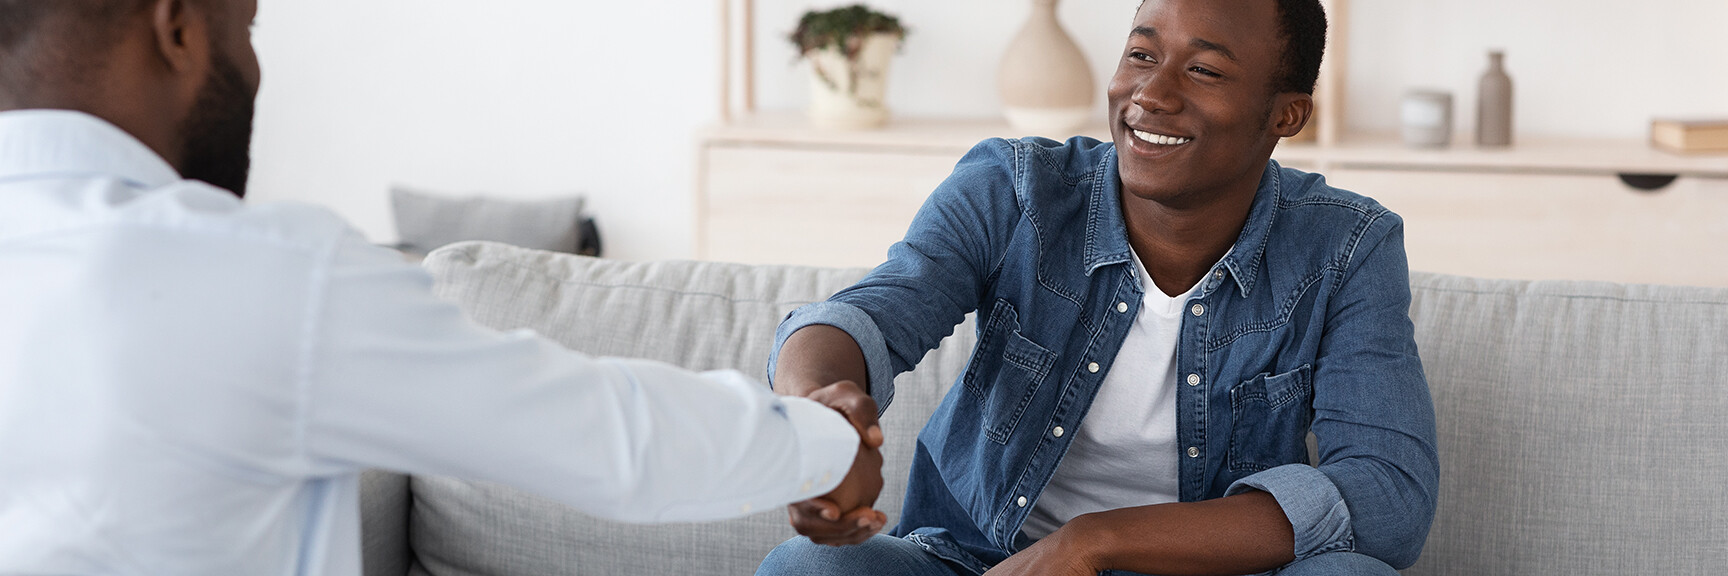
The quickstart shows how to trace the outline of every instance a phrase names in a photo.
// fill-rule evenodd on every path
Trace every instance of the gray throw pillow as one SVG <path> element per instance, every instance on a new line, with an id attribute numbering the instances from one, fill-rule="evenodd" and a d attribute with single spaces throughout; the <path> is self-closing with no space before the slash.
<path id="1" fill-rule="evenodd" d="M 447 196 L 397 187 L 391 190 L 392 205 L 402 250 L 422 254 L 454 242 L 474 240 L 492 241 L 533 249 L 576 253 L 581 239 L 580 225 L 584 203 L 584 197 L 573 196 L 539 200 L 507 200 L 477 196 Z"/>

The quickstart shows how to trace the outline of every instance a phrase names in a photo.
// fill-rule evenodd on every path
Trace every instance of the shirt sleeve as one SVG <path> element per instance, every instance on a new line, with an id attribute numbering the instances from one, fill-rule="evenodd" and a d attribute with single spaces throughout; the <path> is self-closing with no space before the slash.
<path id="1" fill-rule="evenodd" d="M 599 517 L 632 522 L 699 521 L 738 516 L 831 492 L 848 471 L 860 441 L 850 424 L 836 412 L 803 398 L 779 398 L 762 385 L 732 371 L 695 373 L 651 361 L 589 358 L 527 331 L 501 333 L 475 325 L 455 306 L 434 298 L 428 273 L 352 235 L 337 250 L 323 283 L 323 296 L 312 312 L 302 380 L 301 435 L 307 463 L 317 469 L 385 468 L 416 474 L 445 475 L 502 483 L 550 497 Z"/>
<path id="2" fill-rule="evenodd" d="M 1388 212 L 1375 221 L 1352 255 L 1345 277 L 1331 303 L 1315 367 L 1313 432 L 1319 441 L 1319 462 L 1313 467 L 1297 464 L 1269 469 L 1240 480 L 1229 489 L 1230 495 L 1254 488 L 1273 494 L 1293 526 L 1297 559 L 1333 551 L 1350 550 L 1377 558 L 1400 570 L 1411 566 L 1420 554 L 1435 513 L 1438 497 L 1439 470 L 1433 405 L 1414 340 L 1414 327 L 1408 313 L 1411 301 L 1401 219 Z"/>
<path id="3" fill-rule="evenodd" d="M 1003 250 L 1021 217 L 1020 203 L 1014 179 L 1014 144 L 997 138 L 977 144 L 960 160 L 953 172 L 928 198 L 915 217 L 904 239 L 890 248 L 887 261 L 856 284 L 836 294 L 827 301 L 796 309 L 779 327 L 767 370 L 772 382 L 781 346 L 794 332 L 811 325 L 830 325 L 848 333 L 859 345 L 865 356 L 869 379 L 868 387 L 880 410 L 886 410 L 894 395 L 894 377 L 911 369 L 931 350 L 937 347 L 967 315 L 977 309 L 990 274 L 1002 262 Z"/>

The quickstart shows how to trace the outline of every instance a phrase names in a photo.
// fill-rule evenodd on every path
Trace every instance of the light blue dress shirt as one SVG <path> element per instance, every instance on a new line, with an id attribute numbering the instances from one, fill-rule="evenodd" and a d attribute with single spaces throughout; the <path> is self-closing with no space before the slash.
<path id="1" fill-rule="evenodd" d="M 247 206 L 225 191 L 179 178 L 166 162 L 128 134 L 92 116 L 64 111 L 0 112 L 0 574 L 279 575 L 359 575 L 358 473 L 366 467 L 494 481 L 546 495 L 600 517 L 639 522 L 718 519 L 779 506 L 830 491 L 848 471 L 859 437 L 839 414 L 802 398 L 779 398 L 736 372 L 693 373 L 646 361 L 587 358 L 528 332 L 498 333 L 471 324 L 457 308 L 432 297 L 428 274 L 371 244 L 323 209 L 289 204 Z"/>

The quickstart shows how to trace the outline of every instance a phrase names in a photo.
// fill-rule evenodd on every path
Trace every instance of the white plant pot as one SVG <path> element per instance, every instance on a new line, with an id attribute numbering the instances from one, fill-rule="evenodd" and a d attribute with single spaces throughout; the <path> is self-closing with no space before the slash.
<path id="1" fill-rule="evenodd" d="M 889 116 L 889 110 L 885 103 L 889 67 L 900 42 L 898 34 L 878 33 L 863 38 L 857 59 L 850 62 L 841 51 L 831 47 L 806 54 L 810 69 L 811 102 L 808 112 L 813 124 L 824 128 L 857 130 L 876 128 L 885 124 Z"/>

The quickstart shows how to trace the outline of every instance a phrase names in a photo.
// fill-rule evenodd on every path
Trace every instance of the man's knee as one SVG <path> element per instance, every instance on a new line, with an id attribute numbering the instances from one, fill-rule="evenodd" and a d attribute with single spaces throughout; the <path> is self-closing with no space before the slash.
<path id="1" fill-rule="evenodd" d="M 940 559 L 930 555 L 917 545 L 899 538 L 878 534 L 861 545 L 837 547 L 817 544 L 802 536 L 786 541 L 774 549 L 763 561 L 756 572 L 757 576 L 871 576 L 891 573 L 912 576 L 954 576 Z"/>
<path id="2" fill-rule="evenodd" d="M 1277 572 L 1277 576 L 1398 576 L 1397 571 L 1387 564 L 1372 557 L 1351 552 L 1333 552 L 1310 557 L 1286 566 Z"/>

